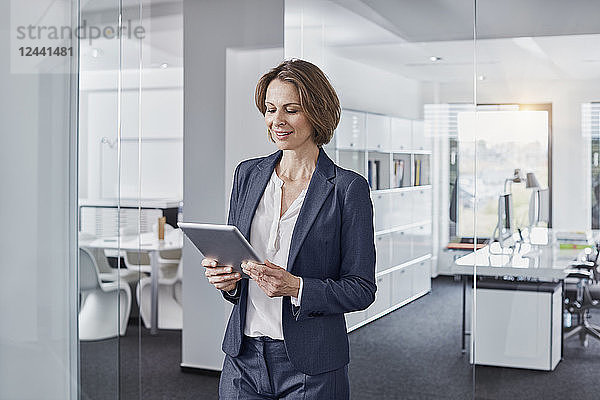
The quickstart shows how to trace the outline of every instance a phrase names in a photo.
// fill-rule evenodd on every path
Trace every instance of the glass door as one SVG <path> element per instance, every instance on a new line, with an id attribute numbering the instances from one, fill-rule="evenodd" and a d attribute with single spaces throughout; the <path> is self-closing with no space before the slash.
<path id="1" fill-rule="evenodd" d="M 597 212 L 595 213 L 594 178 L 595 164 L 594 105 L 597 100 L 600 76 L 596 67 L 599 45 L 597 23 L 589 16 L 600 11 L 598 4 L 570 3 L 540 4 L 533 2 L 514 4 L 484 0 L 476 0 L 475 97 L 478 108 L 463 125 L 472 127 L 476 179 L 474 220 L 477 235 L 490 237 L 475 264 L 470 360 L 475 365 L 474 398 L 498 399 L 557 398 L 576 396 L 583 399 L 594 399 L 598 394 L 586 383 L 590 377 L 584 371 L 599 368 L 600 332 L 596 324 L 600 311 L 596 305 L 598 282 Z"/>
<path id="2" fill-rule="evenodd" d="M 362 175 L 370 183 L 374 214 L 377 258 L 376 267 L 377 292 L 375 302 L 366 310 L 345 314 L 351 349 L 351 360 L 349 369 L 352 398 L 469 398 L 472 394 L 472 368 L 467 357 L 460 357 L 464 304 L 471 303 L 462 294 L 463 284 L 473 273 L 472 265 L 459 270 L 453 266 L 454 259 L 468 253 L 474 245 L 450 243 L 449 231 L 451 222 L 450 157 L 452 142 L 463 150 L 473 148 L 473 139 L 458 138 L 457 118 L 463 113 L 474 111 L 474 76 L 473 5 L 464 2 L 433 11 L 422 3 L 390 1 L 347 2 L 286 0 L 285 5 L 285 58 L 302 58 L 318 65 L 330 78 L 341 100 L 342 117 L 333 139 L 324 149 L 333 161 Z M 473 213 L 461 227 L 473 238 Z M 466 159 L 463 167 L 475 172 L 475 158 Z M 474 207 L 473 197 L 461 203 L 462 209 Z M 474 195 L 474 188 L 462 185 L 460 191 Z"/>

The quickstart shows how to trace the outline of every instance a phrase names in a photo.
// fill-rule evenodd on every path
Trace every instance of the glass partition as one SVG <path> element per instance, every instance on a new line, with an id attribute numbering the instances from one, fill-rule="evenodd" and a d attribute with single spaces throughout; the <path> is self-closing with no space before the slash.
<path id="1" fill-rule="evenodd" d="M 88 262 L 98 273 L 86 286 L 81 282 L 81 304 L 79 313 L 81 392 L 84 398 L 141 398 L 143 393 L 161 393 L 162 381 L 147 377 L 143 365 L 152 365 L 158 361 L 179 360 L 182 322 L 181 287 L 181 257 L 182 237 L 176 226 L 181 208 L 183 172 L 182 6 L 181 2 L 111 1 L 87 1 L 82 7 L 80 17 L 90 34 L 80 41 L 81 51 L 79 85 L 79 209 L 80 269 Z M 177 364 L 168 366 L 160 364 L 160 368 L 177 368 Z"/>
<path id="2" fill-rule="evenodd" d="M 474 398 L 569 398 L 594 399 L 598 392 L 589 384 L 591 371 L 599 369 L 600 332 L 596 321 L 600 315 L 598 307 L 597 230 L 598 224 L 597 201 L 597 104 L 600 91 L 598 23 L 592 16 L 600 11 L 597 3 L 546 3 L 532 2 L 512 3 L 477 0 L 474 90 L 478 110 L 459 121 L 459 134 L 470 136 L 475 145 L 474 152 L 462 155 L 475 161 L 474 179 L 459 173 L 458 183 L 468 178 L 477 182 L 474 193 L 476 207 L 469 219 L 475 220 L 475 234 L 488 240 L 488 244 L 473 261 L 476 267 L 470 359 L 475 366 Z"/>
<path id="3" fill-rule="evenodd" d="M 461 155 L 474 149 L 473 137 L 463 138 L 459 134 L 460 115 L 474 112 L 474 70 L 473 3 L 455 2 L 436 10 L 421 2 L 376 1 L 348 2 L 287 0 L 285 12 L 285 58 L 302 58 L 317 64 L 330 78 L 341 100 L 342 117 L 333 139 L 325 148 L 329 156 L 339 165 L 362 174 L 370 185 L 375 215 L 377 292 L 375 301 L 367 310 L 346 314 L 351 347 L 350 379 L 352 398 L 469 398 L 472 394 L 472 369 L 467 356 L 461 357 L 461 333 L 464 304 L 470 303 L 463 293 L 461 279 L 473 274 L 473 266 L 457 272 L 453 266 L 453 260 L 473 249 L 474 226 L 475 158 Z M 472 244 L 457 243 L 456 221 L 460 222 L 460 234 Z M 457 186 L 459 159 L 463 184 Z M 456 187 L 460 194 L 459 208 L 456 203 Z"/>

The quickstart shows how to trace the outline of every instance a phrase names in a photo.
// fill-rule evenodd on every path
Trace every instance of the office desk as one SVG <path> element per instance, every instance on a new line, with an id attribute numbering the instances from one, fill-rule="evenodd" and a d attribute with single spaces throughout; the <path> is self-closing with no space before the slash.
<path id="1" fill-rule="evenodd" d="M 452 272 L 457 275 L 461 275 L 463 283 L 461 348 L 464 354 L 465 350 L 465 336 L 471 334 L 466 329 L 466 277 L 473 276 L 475 283 L 477 277 L 508 277 L 516 279 L 552 282 L 561 282 L 564 294 L 564 279 L 567 274 L 566 270 L 571 262 L 576 258 L 580 251 L 560 250 L 554 243 L 552 231 L 543 231 L 541 236 L 539 231 L 534 244 L 517 244 L 515 248 L 508 248 L 502 249 L 497 243 L 482 248 L 457 259 L 451 268 Z"/>
<path id="2" fill-rule="evenodd" d="M 151 334 L 154 335 L 158 333 L 158 284 L 159 272 L 158 259 L 159 251 L 164 250 L 175 250 L 182 249 L 183 245 L 183 235 L 176 235 L 176 238 L 159 241 L 156 237 L 156 233 L 150 233 L 137 236 L 130 236 L 106 238 L 79 241 L 79 247 L 85 247 L 138 252 L 149 252 L 152 272 L 151 273 Z"/>

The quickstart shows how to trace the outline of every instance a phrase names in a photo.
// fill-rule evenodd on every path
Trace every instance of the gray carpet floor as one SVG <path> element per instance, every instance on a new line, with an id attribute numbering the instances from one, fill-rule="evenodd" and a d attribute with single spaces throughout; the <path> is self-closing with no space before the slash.
<path id="1" fill-rule="evenodd" d="M 350 378 L 352 399 L 362 400 L 377 399 L 483 399 L 487 400 L 550 399 L 565 399 L 600 400 L 600 342 L 591 340 L 588 348 L 581 347 L 577 339 L 566 342 L 564 357 L 554 372 L 478 366 L 473 368 L 460 350 L 461 284 L 448 277 L 433 279 L 431 293 L 350 334 L 351 351 Z M 181 341 L 181 332 L 161 330 L 157 336 L 151 336 L 133 322 L 126 337 L 116 340 L 81 343 L 81 398 L 93 400 L 114 399 L 120 386 L 121 399 L 167 400 L 190 399 L 217 399 L 218 377 L 184 372 L 179 369 Z M 594 322 L 600 325 L 600 313 L 594 313 Z"/>

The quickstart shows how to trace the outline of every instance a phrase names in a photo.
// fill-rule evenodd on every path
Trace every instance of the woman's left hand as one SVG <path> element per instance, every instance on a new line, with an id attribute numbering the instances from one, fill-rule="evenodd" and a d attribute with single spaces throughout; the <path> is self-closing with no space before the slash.
<path id="1" fill-rule="evenodd" d="M 265 260 L 265 265 L 249 261 L 241 264 L 243 271 L 251 277 L 269 298 L 284 296 L 298 297 L 300 285 L 300 279 L 287 271 L 283 268 Z"/>

